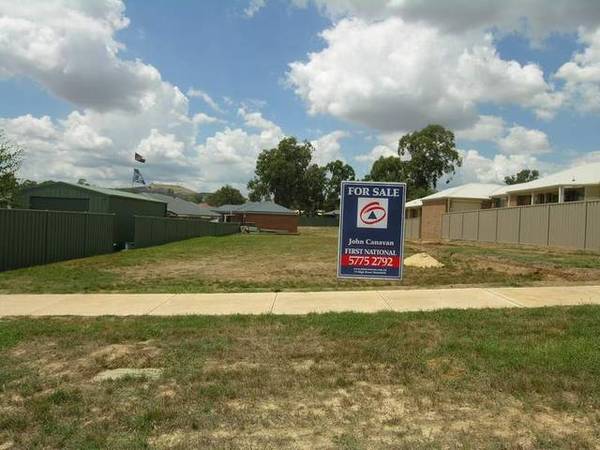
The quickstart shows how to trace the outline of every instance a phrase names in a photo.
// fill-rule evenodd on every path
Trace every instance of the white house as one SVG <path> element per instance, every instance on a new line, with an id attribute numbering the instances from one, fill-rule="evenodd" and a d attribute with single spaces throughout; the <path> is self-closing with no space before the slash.
<path id="1" fill-rule="evenodd" d="M 600 200 L 600 161 L 570 168 L 530 182 L 507 186 L 492 195 L 494 207 L 530 205 L 534 204 L 557 203 L 588 200 Z"/>

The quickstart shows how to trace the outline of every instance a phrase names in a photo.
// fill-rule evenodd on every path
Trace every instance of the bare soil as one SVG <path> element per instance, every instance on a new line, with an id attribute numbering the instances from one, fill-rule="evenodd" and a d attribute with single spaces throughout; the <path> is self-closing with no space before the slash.
<path id="1" fill-rule="evenodd" d="M 600 306 L 527 310 L 458 311 L 405 314 L 334 314 L 299 317 L 223 317 L 56 319 L 0 319 L 0 405 L 0 445 L 9 448 L 274 448 L 444 448 L 515 448 L 524 449 L 553 448 L 591 449 L 600 447 L 600 350 L 596 343 L 600 330 Z M 126 367 L 164 369 L 158 379 L 130 378 L 97 382 L 93 378 L 104 370 Z"/>

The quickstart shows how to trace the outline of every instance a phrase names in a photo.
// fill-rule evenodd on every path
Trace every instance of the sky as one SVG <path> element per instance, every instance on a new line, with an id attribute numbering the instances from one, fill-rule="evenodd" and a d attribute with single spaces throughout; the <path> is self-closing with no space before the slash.
<path id="1" fill-rule="evenodd" d="M 314 162 L 323 165 L 338 158 L 353 166 L 359 176 L 365 175 L 376 158 L 396 155 L 398 138 L 435 122 L 453 130 L 463 164 L 448 186 L 469 182 L 502 183 L 504 178 L 524 168 L 537 169 L 543 174 L 600 159 L 600 3 L 596 0 L 476 0 L 233 0 L 173 1 L 161 0 L 0 0 L 0 129 L 26 150 L 19 176 L 24 179 L 77 181 L 81 177 L 98 186 L 130 185 L 133 167 L 139 168 L 148 182 L 176 183 L 205 192 L 229 183 L 245 192 L 260 150 L 273 148 L 285 135 L 312 142 Z M 136 151 L 148 160 L 143 165 L 132 160 Z"/>

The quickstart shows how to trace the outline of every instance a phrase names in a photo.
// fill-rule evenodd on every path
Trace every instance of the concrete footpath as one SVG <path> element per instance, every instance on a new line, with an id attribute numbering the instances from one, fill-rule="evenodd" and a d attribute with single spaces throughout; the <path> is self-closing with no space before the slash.
<path id="1" fill-rule="evenodd" d="M 445 309 L 533 307 L 587 304 L 600 304 L 600 286 L 570 286 L 563 287 L 487 288 L 432 289 L 357 291 L 292 292 L 270 293 L 177 294 L 53 294 L 31 295 L 0 295 L 0 316 L 60 316 L 64 315 L 87 316 L 111 315 L 116 316 L 147 315 L 166 316 L 191 314 L 212 315 L 241 314 L 299 314 L 348 311 L 362 312 L 391 311 L 411 311 Z"/>

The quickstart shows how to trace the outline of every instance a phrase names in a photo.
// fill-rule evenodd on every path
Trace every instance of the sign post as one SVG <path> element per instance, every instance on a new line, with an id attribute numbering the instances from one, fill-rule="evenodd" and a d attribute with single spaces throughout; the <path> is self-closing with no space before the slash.
<path id="1" fill-rule="evenodd" d="M 363 182 L 343 181 L 341 185 L 341 201 L 337 273 L 339 278 L 352 278 L 398 280 L 402 278 L 404 230 L 404 218 L 406 191 L 406 183 Z"/>

